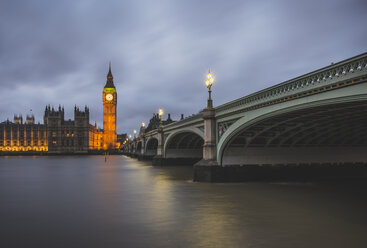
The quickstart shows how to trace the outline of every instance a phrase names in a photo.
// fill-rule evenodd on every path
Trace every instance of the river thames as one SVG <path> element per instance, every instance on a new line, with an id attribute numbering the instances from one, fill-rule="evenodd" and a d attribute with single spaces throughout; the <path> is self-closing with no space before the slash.
<path id="1" fill-rule="evenodd" d="M 109 156 L 106 162 L 103 156 L 55 156 L 53 157 L 0 157 L 0 247 L 194 247 L 291 247 L 367 247 L 367 193 L 366 184 L 358 183 L 259 183 L 223 184 L 192 183 L 192 167 L 152 167 L 149 162 L 140 162 L 134 159 L 120 156 Z"/>

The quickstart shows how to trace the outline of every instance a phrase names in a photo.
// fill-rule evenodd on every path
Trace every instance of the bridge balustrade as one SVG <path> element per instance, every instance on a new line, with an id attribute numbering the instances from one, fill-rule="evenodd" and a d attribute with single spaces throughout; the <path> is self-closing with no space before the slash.
<path id="1" fill-rule="evenodd" d="M 358 76 L 358 72 L 362 72 L 366 71 L 367 59 L 367 52 L 358 56 L 351 58 L 304 75 L 291 80 L 289 80 L 274 86 L 250 95 L 216 107 L 216 115 L 219 115 L 229 110 L 232 110 L 239 107 L 244 108 L 274 100 L 276 98 L 297 94 L 322 87 L 328 86 L 339 81 L 347 80 Z"/>

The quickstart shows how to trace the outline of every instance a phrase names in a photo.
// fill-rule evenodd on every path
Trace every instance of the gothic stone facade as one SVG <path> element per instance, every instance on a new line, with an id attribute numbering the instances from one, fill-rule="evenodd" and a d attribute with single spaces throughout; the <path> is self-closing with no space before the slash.
<path id="1" fill-rule="evenodd" d="M 14 116 L 14 123 L 8 120 L 4 122 L 0 123 L 0 151 L 48 151 L 47 128 L 42 124 L 34 124 L 34 116 L 27 116 L 27 121 L 23 124 L 21 116 Z"/>
<path id="2" fill-rule="evenodd" d="M 14 151 L 18 152 L 25 151 L 47 151 L 50 153 L 85 153 L 91 150 L 100 150 L 102 145 L 103 131 L 94 125 L 89 124 L 89 110 L 86 106 L 83 112 L 77 107 L 74 108 L 74 120 L 64 120 L 64 108 L 55 109 L 47 106 L 45 110 L 44 119 L 44 124 L 34 124 L 34 117 L 27 117 L 27 121 L 23 124 L 21 116 L 14 116 L 14 122 L 6 121 L 0 124 L 0 151 Z"/>
<path id="3" fill-rule="evenodd" d="M 74 120 L 64 120 L 64 109 L 59 107 L 58 111 L 48 106 L 45 111 L 44 122 L 47 127 L 48 147 L 49 153 L 66 153 L 70 152 L 77 153 L 85 153 L 89 150 L 97 150 L 101 148 L 102 138 L 101 134 L 102 130 L 96 128 L 96 126 L 89 124 L 89 108 L 85 107 L 84 112 L 77 107 L 74 108 Z"/>

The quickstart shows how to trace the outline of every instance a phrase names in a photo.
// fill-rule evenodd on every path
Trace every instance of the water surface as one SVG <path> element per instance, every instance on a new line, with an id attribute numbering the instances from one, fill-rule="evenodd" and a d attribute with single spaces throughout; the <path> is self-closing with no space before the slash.
<path id="1" fill-rule="evenodd" d="M 110 156 L 105 163 L 104 156 L 76 156 L 56 157 L 0 157 L 0 247 L 245 247 L 291 247 L 367 247 L 367 189 L 365 184 L 357 183 L 285 183 L 281 184 L 265 183 L 219 184 L 192 183 L 192 167 L 152 167 L 149 162 L 140 162 L 123 156 Z"/>

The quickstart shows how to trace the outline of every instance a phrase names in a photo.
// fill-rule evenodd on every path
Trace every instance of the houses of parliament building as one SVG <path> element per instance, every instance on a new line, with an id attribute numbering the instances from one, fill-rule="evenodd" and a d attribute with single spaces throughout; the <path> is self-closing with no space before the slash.
<path id="1" fill-rule="evenodd" d="M 114 84 L 110 64 L 106 83 L 103 89 L 102 95 L 103 111 L 103 129 L 97 128 L 96 124 L 93 125 L 89 123 L 89 107 L 82 109 L 74 107 L 74 120 L 64 120 L 64 108 L 60 106 L 57 108 L 46 106 L 44 114 L 43 124 L 36 124 L 33 115 L 27 116 L 24 123 L 22 116 L 15 115 L 13 121 L 7 121 L 0 123 L 0 151 L 7 152 L 25 152 L 29 151 L 55 153 L 88 153 L 89 151 L 118 149 L 120 144 L 117 141 L 116 120 L 117 93 Z"/>

